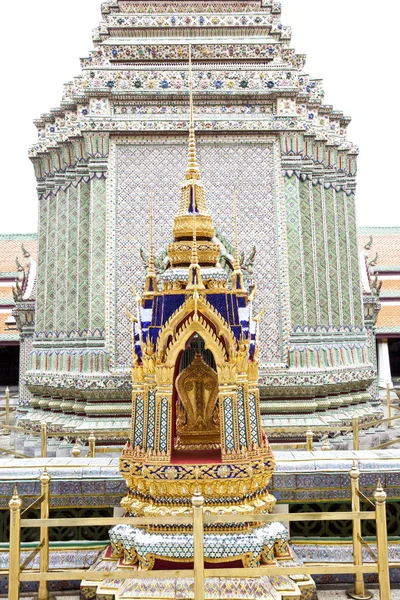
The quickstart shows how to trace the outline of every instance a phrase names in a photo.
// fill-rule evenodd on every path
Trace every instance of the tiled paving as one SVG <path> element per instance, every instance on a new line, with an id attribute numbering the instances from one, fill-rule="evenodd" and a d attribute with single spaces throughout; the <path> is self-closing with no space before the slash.
<path id="1" fill-rule="evenodd" d="M 348 598 L 346 591 L 346 587 L 341 589 L 332 589 L 330 590 L 326 589 L 318 591 L 318 600 L 340 600 Z M 64 595 L 56 594 L 50 594 L 50 600 L 79 600 L 79 595 L 72 595 L 73 593 L 69 592 Z M 391 590 L 390 596 L 390 600 L 400 600 L 400 589 Z M 371 590 L 374 594 L 373 600 L 380 600 L 379 592 L 376 588 Z M 37 600 L 37 597 L 27 596 L 21 595 L 21 600 Z M 4 598 L 1 595 L 0 598 Z"/>
<path id="2" fill-rule="evenodd" d="M 346 593 L 346 587 L 341 589 L 336 589 L 328 590 L 326 589 L 322 591 L 318 589 L 318 600 L 343 600 L 348 597 Z M 390 600 L 400 600 L 400 588 L 395 590 L 391 590 L 390 595 Z M 375 586 L 371 586 L 369 589 L 373 592 L 373 600 L 379 600 L 380 598 L 379 590 Z"/>

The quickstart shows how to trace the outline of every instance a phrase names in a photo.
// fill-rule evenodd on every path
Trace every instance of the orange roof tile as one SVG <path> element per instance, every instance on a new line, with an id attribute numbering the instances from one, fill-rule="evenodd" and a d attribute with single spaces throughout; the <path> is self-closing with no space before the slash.
<path id="1" fill-rule="evenodd" d="M 400 330 L 400 305 L 383 305 L 379 313 L 377 323 L 377 329 L 389 329 L 396 328 Z M 383 333 L 380 330 L 379 333 Z"/>
<path id="2" fill-rule="evenodd" d="M 26 261 L 23 255 L 21 244 L 23 243 L 27 251 L 36 259 L 37 253 L 37 243 L 36 234 L 0 234 L 0 273 L 15 273 L 17 269 L 15 260 L 17 256 L 21 264 L 24 266 Z"/>
<path id="3" fill-rule="evenodd" d="M 399 291 L 400 293 L 400 279 L 398 280 L 382 280 L 382 291 Z"/>
<path id="4" fill-rule="evenodd" d="M 379 253 L 377 267 L 378 272 L 380 266 L 400 266 L 400 227 L 382 227 L 376 228 L 372 227 L 370 228 L 360 228 L 358 237 L 360 250 L 370 241 L 371 235 L 373 239 L 371 250 L 368 252 L 371 260 L 375 257 L 376 253 Z"/>
<path id="5" fill-rule="evenodd" d="M 0 313 L 0 343 L 3 341 L 18 341 L 19 339 L 18 330 L 15 324 L 11 328 L 4 323 L 11 314 L 11 310 L 9 313 Z"/>
<path id="6" fill-rule="evenodd" d="M 0 286 L 0 300 L 3 299 L 8 299 L 13 300 L 12 286 Z"/>

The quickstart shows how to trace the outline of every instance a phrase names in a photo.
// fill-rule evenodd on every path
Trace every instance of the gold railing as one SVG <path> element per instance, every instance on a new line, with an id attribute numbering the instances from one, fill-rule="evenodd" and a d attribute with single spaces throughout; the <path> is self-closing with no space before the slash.
<path id="1" fill-rule="evenodd" d="M 61 438 L 70 437 L 74 437 L 76 441 L 71 453 L 73 457 L 81 457 L 81 445 L 79 442 L 84 443 L 84 438 L 75 432 L 49 432 L 46 422 L 41 422 L 40 431 L 34 430 L 19 426 L 0 425 L 0 429 L 2 428 L 9 432 L 13 431 L 15 432 L 28 433 L 31 435 L 40 437 L 41 443 L 41 458 L 47 458 L 47 443 L 49 437 L 57 437 Z M 88 444 L 88 450 L 87 457 L 94 458 L 96 451 L 96 438 L 92 431 L 87 438 Z M 13 455 L 17 457 L 30 458 L 29 456 L 19 453 L 14 449 L 0 448 L 0 452 L 5 452 Z M 101 436 L 109 438 L 110 434 L 100 434 L 100 438 Z"/>
<path id="2" fill-rule="evenodd" d="M 379 482 L 374 495 L 375 505 L 358 490 L 360 473 L 355 463 L 350 472 L 352 499 L 352 510 L 347 512 L 325 513 L 238 515 L 227 515 L 211 516 L 204 511 L 204 499 L 198 492 L 192 497 L 193 516 L 173 517 L 67 518 L 56 519 L 49 518 L 50 478 L 46 470 L 40 475 L 41 495 L 29 508 L 40 505 L 40 519 L 24 519 L 21 511 L 22 501 L 16 489 L 10 502 L 10 531 L 9 600 L 19 600 L 20 582 L 39 581 L 38 600 L 49 600 L 47 582 L 77 580 L 98 581 L 117 577 L 121 580 L 125 579 L 168 578 L 194 578 L 195 600 L 204 600 L 204 582 L 207 577 L 256 577 L 278 575 L 284 576 L 298 574 L 355 574 L 354 587 L 348 592 L 351 597 L 368 598 L 368 592 L 365 588 L 363 575 L 369 573 L 378 573 L 381 600 L 390 600 L 390 587 L 386 514 L 386 495 Z M 330 563 L 326 564 L 290 566 L 271 565 L 255 568 L 242 568 L 204 569 L 204 525 L 214 523 L 267 523 L 281 521 L 285 522 L 347 520 L 353 521 L 353 564 Z M 193 569 L 183 570 L 157 570 L 147 571 L 133 570 L 109 571 L 65 570 L 49 571 L 49 527 L 65 527 L 111 525 L 118 524 L 138 526 L 184 524 L 193 526 L 194 548 Z M 21 528 L 40 528 L 40 542 L 21 566 L 20 552 Z M 361 524 L 362 520 L 376 520 L 377 556 L 361 536 Z M 363 564 L 362 547 L 367 547 L 373 558 L 373 563 Z M 31 561 L 40 552 L 39 570 L 25 570 Z M 360 498 L 369 502 L 374 508 L 373 512 L 360 511 Z"/>
<path id="3" fill-rule="evenodd" d="M 360 431 L 369 429 L 387 423 L 389 428 L 393 427 L 392 423 L 400 418 L 400 414 L 392 416 L 392 408 L 400 408 L 391 403 L 391 393 L 390 384 L 386 385 L 388 417 L 360 424 L 359 418 L 353 418 L 352 425 L 316 426 L 302 434 L 300 429 L 300 435 L 304 435 L 305 442 L 291 442 L 281 443 L 272 441 L 271 445 L 274 450 L 296 450 L 303 449 L 309 451 L 314 451 L 314 436 L 319 432 L 323 435 L 334 433 L 340 433 L 351 432 L 353 437 L 353 450 L 358 451 L 360 444 Z M 83 436 L 76 432 L 70 431 L 49 432 L 45 422 L 41 423 L 40 431 L 18 426 L 10 426 L 10 416 L 9 391 L 6 387 L 5 398 L 5 423 L 0 425 L 7 433 L 13 431 L 41 437 L 41 458 L 47 457 L 47 437 L 72 437 L 83 442 Z M 110 438 L 110 433 L 97 433 L 95 438 L 93 431 L 88 435 L 88 457 L 95 457 L 96 449 L 96 440 L 105 437 Z M 292 431 L 287 428 L 271 428 L 265 427 L 266 434 L 279 433 L 286 434 Z M 28 456 L 21 454 L 10 448 L 0 448 L 0 451 L 20 457 L 28 458 Z M 394 439 L 370 449 L 381 449 L 400 442 L 400 439 Z M 77 457 L 81 456 L 81 449 L 77 440 L 71 452 L 72 456 Z M 330 450 L 329 437 L 323 440 L 322 450 Z M 128 432 L 119 432 L 119 434 L 129 436 Z M 101 445 L 96 452 L 103 452 Z M 112 448 L 107 448 L 107 452 L 111 452 Z M 298 427 L 295 432 L 299 432 Z"/>
<path id="4" fill-rule="evenodd" d="M 281 443 L 272 441 L 271 446 L 273 450 L 296 450 L 303 449 L 309 451 L 314 451 L 314 438 L 316 433 L 321 432 L 322 434 L 342 432 L 352 432 L 353 436 L 353 450 L 359 451 L 359 435 L 361 430 L 365 430 L 400 419 L 400 414 L 383 419 L 372 421 L 361 425 L 358 418 L 354 418 L 351 426 L 314 427 L 312 431 L 310 429 L 305 432 L 305 442 L 291 442 Z M 61 438 L 72 437 L 77 440 L 71 452 L 72 456 L 76 457 L 80 457 L 85 438 L 77 432 L 69 431 L 49 432 L 46 422 L 42 422 L 39 431 L 19 426 L 1 425 L 0 427 L 10 432 L 12 431 L 30 434 L 41 438 L 41 458 L 47 458 L 47 442 L 49 437 L 56 437 Z M 87 438 L 88 444 L 88 450 L 87 457 L 95 457 L 96 452 L 105 452 L 101 446 L 96 448 L 96 443 L 98 439 L 110 437 L 110 433 L 96 433 L 96 437 L 92 431 Z M 20 453 L 15 450 L 0 447 L 0 451 L 9 453 L 19 457 L 30 458 Z M 400 441 L 396 439 L 370 449 L 380 449 Z M 329 438 L 323 440 L 322 450 L 330 450 Z M 112 448 L 107 448 L 106 452 L 112 452 Z M 116 452 L 120 452 L 120 448 L 116 448 Z M 268 434 L 268 428 L 266 430 Z"/>
<path id="5" fill-rule="evenodd" d="M 387 398 L 386 403 L 388 417 L 371 421 L 361 424 L 358 417 L 352 419 L 352 425 L 316 426 L 312 429 L 308 429 L 305 434 L 305 442 L 295 442 L 279 443 L 271 442 L 271 447 L 275 450 L 289 450 L 304 449 L 310 451 L 314 451 L 314 438 L 316 433 L 320 432 L 324 435 L 332 433 L 340 433 L 351 432 L 353 439 L 353 450 L 358 451 L 360 448 L 360 431 L 366 430 L 388 423 L 389 428 L 393 427 L 392 423 L 400 418 L 400 414 L 392 415 L 392 408 L 400 408 L 391 402 L 391 389 L 388 383 L 386 389 Z M 369 449 L 373 450 L 385 448 L 400 442 L 400 438 L 396 438 Z M 328 437 L 323 441 L 322 450 L 331 450 Z M 288 433 L 288 429 L 282 428 L 282 434 Z M 271 432 L 277 433 L 277 428 L 271 428 Z M 268 427 L 265 429 L 268 436 Z"/>

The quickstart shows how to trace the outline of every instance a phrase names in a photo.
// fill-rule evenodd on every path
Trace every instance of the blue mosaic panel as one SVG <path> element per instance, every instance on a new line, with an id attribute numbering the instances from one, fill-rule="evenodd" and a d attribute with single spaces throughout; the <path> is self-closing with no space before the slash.
<path id="1" fill-rule="evenodd" d="M 161 401 L 160 420 L 160 435 L 159 450 L 163 452 L 167 452 L 168 448 L 168 432 L 169 428 L 168 417 L 168 399 L 163 397 Z"/>
<path id="2" fill-rule="evenodd" d="M 155 418 L 156 406 L 155 393 L 154 389 L 150 389 L 148 393 L 148 407 L 147 424 L 146 447 L 148 449 L 154 449 L 155 439 Z"/>
<path id="3" fill-rule="evenodd" d="M 244 398 L 244 390 L 242 386 L 240 386 L 237 391 L 237 407 L 238 421 L 239 441 L 240 447 L 247 447 L 247 430 L 245 413 Z"/>
<path id="4" fill-rule="evenodd" d="M 235 446 L 234 435 L 234 430 L 233 407 L 233 401 L 231 397 L 228 397 L 224 399 L 223 407 L 224 413 L 224 425 L 225 447 L 226 450 L 234 450 Z"/>
<path id="5" fill-rule="evenodd" d="M 257 416 L 257 404 L 255 394 L 251 393 L 248 399 L 249 412 L 250 426 L 250 433 L 252 442 L 258 443 L 259 437 L 259 424 Z"/>
<path id="6" fill-rule="evenodd" d="M 142 447 L 143 440 L 144 408 L 144 400 L 142 396 L 138 395 L 135 402 L 135 413 L 134 436 L 134 447 Z"/>

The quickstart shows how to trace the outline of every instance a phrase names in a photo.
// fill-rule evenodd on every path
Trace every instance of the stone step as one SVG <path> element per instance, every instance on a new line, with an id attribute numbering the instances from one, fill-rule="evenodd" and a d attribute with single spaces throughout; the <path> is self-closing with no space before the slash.
<path id="1" fill-rule="evenodd" d="M 302 590 L 299 585 L 288 577 L 280 577 L 272 578 L 265 577 L 256 579 L 232 578 L 219 578 L 205 579 L 205 600 L 301 600 L 313 597 L 305 594 L 305 585 Z M 97 586 L 95 600 L 140 600 L 153 598 L 159 600 L 184 600 L 194 600 L 194 581 L 190 579 L 153 579 L 140 580 L 126 580 L 122 582 L 118 579 L 108 580 Z"/>
<path id="2" fill-rule="evenodd" d="M 121 561 L 109 559 L 106 551 L 89 570 L 94 571 L 106 570 L 110 572 L 115 571 L 115 578 L 104 580 L 100 583 L 89 581 L 82 581 L 81 588 L 81 600 L 148 600 L 153 599 L 162 600 L 166 599 L 175 600 L 194 600 L 194 579 L 173 577 L 166 579 L 136 579 L 133 574 L 132 579 L 123 580 L 118 578 L 118 572 L 126 571 L 127 567 L 121 566 Z M 315 585 L 311 577 L 299 575 L 300 576 L 275 576 L 256 578 L 234 578 L 218 577 L 205 579 L 205 600 L 317 600 Z M 283 566 L 297 566 L 301 564 L 294 553 L 292 558 L 280 560 L 279 564 Z M 130 571 L 134 571 L 138 567 L 130 566 Z"/>

